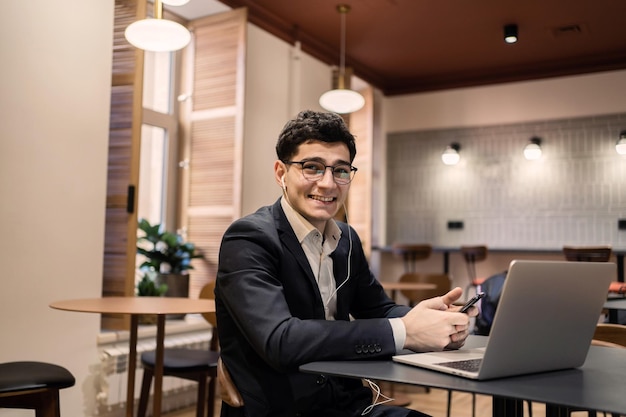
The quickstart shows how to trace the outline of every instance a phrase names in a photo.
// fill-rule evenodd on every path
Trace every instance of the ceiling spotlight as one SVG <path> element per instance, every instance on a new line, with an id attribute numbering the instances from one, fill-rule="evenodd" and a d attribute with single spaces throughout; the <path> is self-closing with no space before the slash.
<path id="1" fill-rule="evenodd" d="M 441 157 L 444 164 L 449 165 L 457 165 L 460 160 L 460 156 L 459 152 L 461 147 L 459 143 L 452 143 L 447 146 L 443 153 Z"/>
<path id="2" fill-rule="evenodd" d="M 624 130 L 620 132 L 619 138 L 615 146 L 617 153 L 621 155 L 626 155 L 626 130 Z"/>
<path id="3" fill-rule="evenodd" d="M 346 15 L 350 10 L 350 6 L 345 4 L 339 4 L 337 10 L 341 16 L 341 33 L 340 56 L 340 62 L 337 87 L 322 94 L 319 100 L 320 105 L 326 110 L 341 114 L 351 113 L 361 109 L 365 103 L 364 97 L 359 93 L 346 87 L 345 54 L 345 37 Z"/>
<path id="4" fill-rule="evenodd" d="M 509 24 L 504 26 L 504 41 L 507 43 L 512 44 L 517 42 L 518 38 L 518 28 L 516 24 Z"/>
<path id="5" fill-rule="evenodd" d="M 529 142 L 524 149 L 524 155 L 527 160 L 536 160 L 541 158 L 542 154 L 541 143 L 541 139 L 537 137 L 532 137 Z"/>

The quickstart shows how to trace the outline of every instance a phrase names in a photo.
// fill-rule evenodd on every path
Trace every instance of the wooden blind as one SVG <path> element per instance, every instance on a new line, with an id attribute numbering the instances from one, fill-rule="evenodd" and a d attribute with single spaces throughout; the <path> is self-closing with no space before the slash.
<path id="1" fill-rule="evenodd" d="M 116 0 L 113 40 L 113 59 L 109 138 L 105 236 L 102 296 L 130 296 L 134 294 L 134 278 L 137 214 L 127 212 L 129 186 L 136 186 L 138 182 L 139 150 L 140 139 L 143 71 L 143 53 L 133 47 L 125 40 L 124 30 L 133 21 L 145 17 L 146 11 L 146 1 Z M 130 323 L 129 318 L 119 315 L 102 315 L 102 329 L 127 329 Z M 130 203 L 136 205 L 136 194 Z"/>
<path id="2" fill-rule="evenodd" d="M 245 42 L 247 10 L 243 8 L 192 21 L 189 28 L 193 31 L 193 47 L 189 48 L 193 54 L 184 61 L 192 64 L 189 70 L 191 74 L 183 91 L 191 91 L 191 100 L 184 117 L 185 134 L 182 143 L 183 167 L 181 188 L 182 192 L 181 224 L 185 225 L 187 239 L 196 244 L 206 257 L 206 262 L 194 262 L 190 283 L 190 297 L 195 298 L 203 285 L 215 279 L 221 237 L 232 221 L 241 215 L 241 201 L 244 85 L 245 77 Z"/>

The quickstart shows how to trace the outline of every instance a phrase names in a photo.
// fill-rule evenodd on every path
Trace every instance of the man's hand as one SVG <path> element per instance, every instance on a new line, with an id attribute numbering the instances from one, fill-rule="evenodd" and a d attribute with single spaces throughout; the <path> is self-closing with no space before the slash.
<path id="1" fill-rule="evenodd" d="M 451 305 L 462 296 L 463 291 L 460 287 L 456 287 L 443 296 L 429 299 L 421 302 L 402 318 L 406 329 L 406 339 L 404 348 L 418 352 L 433 351 L 440 351 L 444 349 L 458 349 L 464 344 L 469 332 L 469 318 L 478 315 L 477 307 L 472 307 L 465 314 L 457 311 L 461 308 Z"/>

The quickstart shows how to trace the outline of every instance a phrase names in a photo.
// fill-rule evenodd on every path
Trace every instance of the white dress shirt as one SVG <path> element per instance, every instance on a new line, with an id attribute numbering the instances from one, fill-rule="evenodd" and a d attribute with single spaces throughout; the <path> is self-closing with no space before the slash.
<path id="1" fill-rule="evenodd" d="M 314 226 L 292 207 L 283 196 L 281 200 L 281 205 L 292 228 L 306 255 L 317 283 L 325 311 L 325 318 L 332 321 L 336 312 L 336 285 L 333 270 L 333 261 L 330 255 L 337 247 L 342 232 L 335 221 L 331 219 L 326 225 L 323 236 Z M 406 337 L 406 330 L 404 324 L 400 318 L 389 319 L 392 329 L 397 352 L 403 349 Z"/>

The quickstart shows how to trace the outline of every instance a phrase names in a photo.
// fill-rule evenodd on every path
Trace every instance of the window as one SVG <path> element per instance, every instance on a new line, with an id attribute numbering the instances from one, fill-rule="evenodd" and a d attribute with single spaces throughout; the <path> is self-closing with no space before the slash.
<path id="1" fill-rule="evenodd" d="M 131 296 L 135 294 L 136 244 L 138 213 L 136 200 L 142 215 L 161 219 L 168 229 L 181 228 L 184 236 L 201 248 L 208 260 L 192 271 L 189 297 L 195 298 L 202 284 L 214 279 L 218 248 L 224 229 L 240 215 L 241 157 L 245 68 L 244 62 L 246 15 L 244 8 L 201 19 L 189 24 L 195 28 L 194 41 L 181 53 L 146 53 L 129 46 L 124 37 L 124 29 L 134 20 L 145 17 L 145 3 L 116 0 L 113 45 L 113 74 L 112 81 L 103 279 L 103 296 Z M 102 327 L 106 329 L 128 329 L 130 320 L 124 316 L 103 316 Z M 175 100 L 180 78 L 187 80 L 186 90 L 192 98 L 179 105 Z M 177 74 L 179 57 L 186 62 L 185 74 Z M 178 131 L 179 122 L 185 128 L 181 135 Z M 177 114 L 178 107 L 185 109 Z"/>

